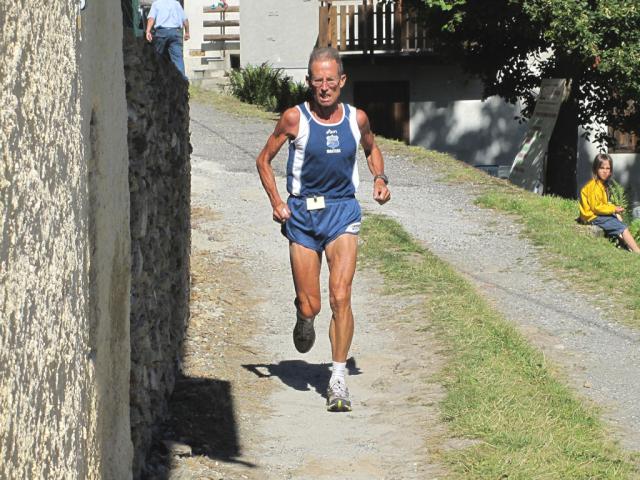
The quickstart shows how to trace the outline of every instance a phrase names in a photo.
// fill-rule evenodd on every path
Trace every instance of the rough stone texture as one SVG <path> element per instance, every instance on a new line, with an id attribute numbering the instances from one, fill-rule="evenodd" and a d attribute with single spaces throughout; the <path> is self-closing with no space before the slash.
<path id="1" fill-rule="evenodd" d="M 77 2 L 25 0 L 0 4 L 0 189 L 0 383 L 0 479 L 45 478 L 49 479 L 130 478 L 132 454 L 128 411 L 129 389 L 129 200 L 127 180 L 126 108 L 121 43 L 122 34 L 120 5 L 95 1 L 78 17 Z"/>
<path id="2" fill-rule="evenodd" d="M 190 168 L 189 117 L 187 84 L 172 65 L 156 55 L 152 48 L 143 41 L 125 37 L 124 43 L 128 109 L 130 167 L 132 284 L 131 289 L 131 334 L 132 356 L 131 381 L 131 415 L 132 437 L 135 449 L 133 472 L 135 478 L 143 472 L 145 455 L 151 444 L 152 428 L 166 416 L 168 398 L 173 390 L 182 350 L 182 343 L 188 318 L 190 227 Z"/>

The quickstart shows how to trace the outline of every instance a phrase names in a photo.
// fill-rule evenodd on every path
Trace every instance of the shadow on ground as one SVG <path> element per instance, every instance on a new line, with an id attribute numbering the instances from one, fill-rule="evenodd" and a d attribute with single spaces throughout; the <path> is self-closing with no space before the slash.
<path id="1" fill-rule="evenodd" d="M 203 456 L 229 463 L 237 463 L 253 468 L 255 465 L 237 459 L 241 456 L 231 385 L 228 381 L 209 379 L 181 377 L 176 382 L 175 388 L 170 400 L 168 417 L 155 437 L 152 450 L 147 460 L 148 468 L 142 478 L 163 480 L 168 478 L 173 456 L 187 455 L 190 447 L 191 454 Z"/>
<path id="2" fill-rule="evenodd" d="M 320 395 L 326 398 L 326 392 L 331 372 L 331 363 L 311 364 L 301 360 L 285 360 L 275 364 L 247 364 L 241 365 L 246 369 L 261 378 L 277 377 L 285 384 L 294 389 L 302 391 L 307 391 L 313 388 Z M 359 367 L 357 367 L 355 359 L 352 357 L 347 360 L 347 369 L 350 376 L 357 375 L 362 373 Z"/>

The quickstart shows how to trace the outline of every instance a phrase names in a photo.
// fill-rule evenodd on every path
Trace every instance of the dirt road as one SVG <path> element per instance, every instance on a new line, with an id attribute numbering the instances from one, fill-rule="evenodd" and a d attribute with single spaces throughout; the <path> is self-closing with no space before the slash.
<path id="1" fill-rule="evenodd" d="M 255 170 L 254 157 L 268 133 L 268 126 L 244 125 L 246 133 L 234 139 L 206 125 L 202 120 L 208 109 L 199 110 L 194 106 L 192 182 L 193 237 L 192 242 L 192 317 L 185 348 L 184 373 L 187 378 L 178 385 L 172 410 L 174 436 L 191 445 L 193 456 L 175 457 L 169 478 L 332 479 L 420 479 L 441 477 L 442 467 L 432 463 L 430 449 L 441 449 L 446 440 L 434 406 L 442 394 L 441 387 L 430 380 L 439 367 L 438 349 L 429 333 L 415 333 L 422 319 L 413 317 L 410 308 L 415 299 L 381 296 L 382 281 L 373 271 L 359 270 L 354 285 L 354 308 L 357 330 L 348 364 L 348 383 L 355 407 L 351 414 L 327 413 L 324 396 L 330 372 L 330 349 L 327 332 L 330 315 L 326 285 L 326 263 L 323 267 L 323 309 L 316 322 L 318 338 L 312 351 L 302 356 L 294 348 L 291 335 L 295 319 L 294 294 L 289 267 L 287 242 L 271 218 L 271 211 Z"/>
<path id="2" fill-rule="evenodd" d="M 255 170 L 255 158 L 273 125 L 218 112 L 209 106 L 192 104 L 193 252 L 192 318 L 185 347 L 184 380 L 176 387 L 170 436 L 192 446 L 192 455 L 181 451 L 182 445 L 168 445 L 176 453 L 168 478 L 333 479 L 434 479 L 447 474 L 434 460 L 433 452 L 457 446 L 438 419 L 436 405 L 444 392 L 432 379 L 442 364 L 437 343 L 428 333 L 415 331 L 425 322 L 410 307 L 418 299 L 381 296 L 381 281 L 374 271 L 359 269 L 354 286 L 355 335 L 348 380 L 355 408 L 351 414 L 330 414 L 325 411 L 323 397 L 329 375 L 330 350 L 326 333 L 330 316 L 326 288 L 318 321 L 318 340 L 313 350 L 304 356 L 297 353 L 290 338 L 294 321 L 293 290 L 287 258 L 287 243 L 271 219 L 271 211 Z M 465 187 L 434 183 L 433 173 L 392 156 L 386 160 L 394 198 L 388 206 L 380 207 L 370 200 L 369 181 L 364 181 L 359 195 L 365 210 L 385 213 L 399 220 L 409 232 L 467 276 L 537 346 L 565 368 L 570 382 L 581 394 L 605 407 L 605 414 L 626 446 L 637 451 L 640 441 L 640 387 L 626 381 L 636 377 L 640 361 L 637 333 L 607 320 L 598 310 L 543 268 L 536 248 L 521 239 L 514 222 L 473 206 L 473 194 Z M 283 176 L 284 152 L 275 161 L 276 173 Z M 361 179 L 370 178 L 361 161 Z"/>

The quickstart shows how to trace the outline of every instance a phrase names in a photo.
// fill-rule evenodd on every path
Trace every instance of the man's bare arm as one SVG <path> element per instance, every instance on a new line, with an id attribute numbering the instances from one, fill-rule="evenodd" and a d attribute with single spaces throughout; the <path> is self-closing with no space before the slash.
<path id="1" fill-rule="evenodd" d="M 385 181 L 377 176 L 384 175 L 384 162 L 382 154 L 375 141 L 375 138 L 371 130 L 368 118 L 365 112 L 358 109 L 356 112 L 357 123 L 361 134 L 361 138 L 360 142 L 364 150 L 365 155 L 367 159 L 369 169 L 375 179 L 374 184 L 373 198 L 380 204 L 386 203 L 390 198 L 390 192 Z"/>
<path id="2" fill-rule="evenodd" d="M 146 38 L 148 42 L 152 42 L 152 36 L 151 31 L 155 22 L 155 20 L 153 17 L 149 17 L 147 21 L 146 32 Z"/>
<path id="3" fill-rule="evenodd" d="M 189 41 L 190 37 L 189 27 L 189 23 L 188 19 L 183 22 L 184 32 L 184 39 Z"/>
<path id="4" fill-rule="evenodd" d="M 273 170 L 271 163 L 284 143 L 289 139 L 295 138 L 296 134 L 297 135 L 300 111 L 296 108 L 290 108 L 284 112 L 276 125 L 274 131 L 269 137 L 264 147 L 256 159 L 256 166 L 259 173 L 260 179 L 271 204 L 273 211 L 273 220 L 281 223 L 287 220 L 290 216 L 290 212 L 286 204 L 282 199 L 278 191 Z"/>

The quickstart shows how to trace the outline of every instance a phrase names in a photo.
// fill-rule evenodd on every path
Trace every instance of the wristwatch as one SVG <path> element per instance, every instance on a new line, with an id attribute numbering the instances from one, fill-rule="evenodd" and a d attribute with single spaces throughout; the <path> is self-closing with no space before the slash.
<path id="1" fill-rule="evenodd" d="M 386 186 L 389 182 L 388 177 L 384 174 L 377 174 L 379 175 L 375 175 L 373 179 L 374 183 L 377 179 L 382 179 Z"/>

